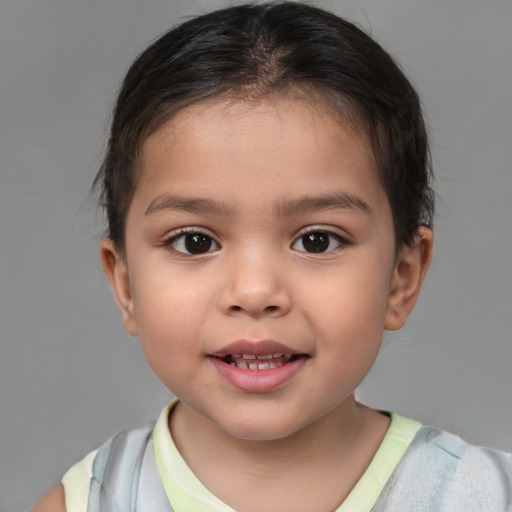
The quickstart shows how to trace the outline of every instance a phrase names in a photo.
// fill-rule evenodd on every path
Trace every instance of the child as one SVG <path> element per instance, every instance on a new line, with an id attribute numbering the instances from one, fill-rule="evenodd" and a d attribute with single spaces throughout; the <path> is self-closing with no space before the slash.
<path id="1" fill-rule="evenodd" d="M 371 367 L 380 348 L 383 331 L 402 328 L 414 306 L 431 259 L 433 201 L 431 192 L 427 137 L 417 94 L 389 56 L 361 30 L 329 13 L 304 4 L 280 3 L 232 7 L 196 18 L 167 33 L 142 54 L 128 73 L 116 105 L 107 155 L 97 178 L 108 217 L 108 238 L 101 243 L 102 263 L 119 305 L 126 331 L 140 338 L 146 358 L 157 376 L 179 398 L 164 409 L 155 426 L 120 433 L 67 472 L 62 482 L 34 506 L 35 512 L 214 511 L 265 512 L 500 511 L 512 510 L 512 464 L 507 454 L 470 446 L 454 436 L 393 414 L 373 410 L 355 401 L 354 392 Z"/>

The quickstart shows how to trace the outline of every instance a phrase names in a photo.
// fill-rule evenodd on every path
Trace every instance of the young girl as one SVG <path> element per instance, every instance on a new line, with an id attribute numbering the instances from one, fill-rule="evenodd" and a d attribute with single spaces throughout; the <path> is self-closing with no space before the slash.
<path id="1" fill-rule="evenodd" d="M 150 367 L 178 399 L 164 409 L 156 425 L 120 433 L 68 471 L 60 484 L 34 506 L 33 511 L 104 512 L 144 511 L 159 512 L 232 511 L 301 512 L 501 511 L 512 510 L 512 463 L 506 454 L 468 445 L 456 437 L 394 414 L 370 409 L 354 400 L 354 391 L 371 368 L 381 345 L 383 331 L 402 328 L 415 304 L 431 259 L 433 206 L 426 132 L 417 94 L 386 52 L 358 28 L 331 14 L 305 4 L 285 3 L 236 6 L 193 19 L 164 35 L 140 56 L 128 72 L 118 99 L 106 158 L 97 178 L 108 217 L 108 238 L 101 243 L 102 263 L 117 300 L 127 332 L 139 337 Z"/>

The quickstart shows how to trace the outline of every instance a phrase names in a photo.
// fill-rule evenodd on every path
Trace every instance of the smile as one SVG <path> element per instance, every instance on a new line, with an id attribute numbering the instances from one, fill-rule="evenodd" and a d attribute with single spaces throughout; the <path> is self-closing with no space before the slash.
<path id="1" fill-rule="evenodd" d="M 256 354 L 246 351 L 241 353 L 218 354 L 209 358 L 221 377 L 233 387 L 246 392 L 255 393 L 264 393 L 276 390 L 286 385 L 303 369 L 309 359 L 308 355 L 300 354 L 286 354 L 282 352 L 262 353 Z"/>
<path id="2" fill-rule="evenodd" d="M 246 392 L 257 393 L 271 392 L 284 386 L 300 372 L 310 358 L 307 354 L 301 353 L 292 348 L 271 339 L 254 341 L 254 340 L 241 339 L 231 343 L 209 355 L 209 359 L 222 378 L 232 386 Z"/>
<path id="3" fill-rule="evenodd" d="M 249 354 L 229 354 L 221 359 L 228 364 L 243 370 L 269 370 L 281 367 L 293 361 L 297 356 L 289 354 L 277 353 L 265 354 L 261 355 Z"/>

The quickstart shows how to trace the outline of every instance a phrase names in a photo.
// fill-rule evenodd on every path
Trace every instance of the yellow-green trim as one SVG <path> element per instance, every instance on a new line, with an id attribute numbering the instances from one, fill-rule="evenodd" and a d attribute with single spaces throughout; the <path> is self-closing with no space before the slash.
<path id="1" fill-rule="evenodd" d="M 383 490 L 386 484 L 418 431 L 422 425 L 416 421 L 402 417 L 396 413 L 391 413 L 391 423 L 382 443 L 369 466 L 357 484 L 336 512 L 370 512 Z"/>
<path id="2" fill-rule="evenodd" d="M 178 401 L 174 401 L 163 410 L 155 426 L 154 433 L 154 446 L 157 465 L 166 494 L 175 512 L 237 512 L 224 503 L 209 491 L 199 480 L 188 466 L 177 449 L 171 436 L 168 425 L 169 413 Z"/>
<path id="3" fill-rule="evenodd" d="M 177 402 L 175 400 L 163 410 L 155 426 L 154 437 L 155 457 L 166 494 L 175 512 L 237 512 L 210 492 L 199 480 L 188 466 L 177 449 L 169 430 L 168 421 L 170 412 Z M 391 412 L 391 423 L 382 443 L 366 471 L 344 502 L 335 512 L 370 512 L 386 484 L 417 432 L 421 427 L 420 423 Z"/>
<path id="4" fill-rule="evenodd" d="M 87 512 L 90 485 L 92 474 L 93 463 L 97 450 L 90 453 L 81 461 L 70 468 L 63 477 L 61 481 L 64 487 L 65 495 L 66 512 Z"/>

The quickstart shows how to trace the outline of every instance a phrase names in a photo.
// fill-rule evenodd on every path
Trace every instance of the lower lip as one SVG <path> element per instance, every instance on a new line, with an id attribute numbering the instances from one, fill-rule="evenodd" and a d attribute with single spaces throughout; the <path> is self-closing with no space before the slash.
<path id="1" fill-rule="evenodd" d="M 244 391 L 255 393 L 261 393 L 273 391 L 285 385 L 304 365 L 306 361 L 306 357 L 301 357 L 280 367 L 266 370 L 245 370 L 224 362 L 220 359 L 212 357 L 210 359 L 222 376 L 235 387 Z"/>

